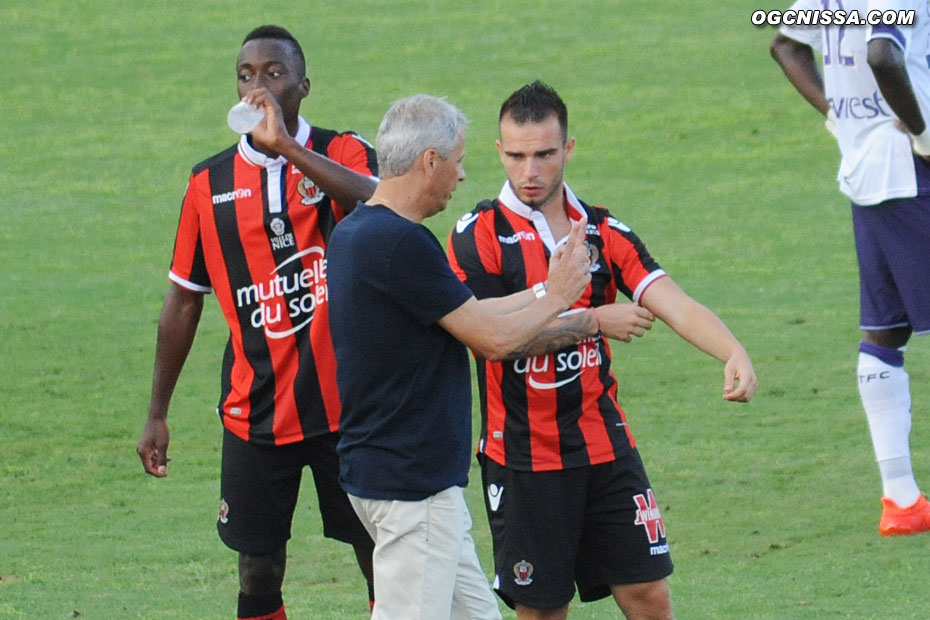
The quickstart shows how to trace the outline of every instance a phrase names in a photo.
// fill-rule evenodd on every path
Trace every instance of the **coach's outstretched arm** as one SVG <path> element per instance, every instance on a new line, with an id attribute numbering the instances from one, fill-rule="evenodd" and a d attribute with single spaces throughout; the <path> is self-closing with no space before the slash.
<path id="1" fill-rule="evenodd" d="M 250 133 L 253 140 L 284 157 L 308 177 L 343 208 L 347 213 L 353 209 L 358 201 L 366 201 L 371 197 L 377 184 L 377 179 L 359 173 L 301 145 L 287 132 L 280 107 L 272 94 L 266 88 L 258 88 L 249 92 L 243 100 L 253 105 L 263 108 L 266 117 Z"/>
<path id="2" fill-rule="evenodd" d="M 461 306 L 440 319 L 440 325 L 481 357 L 491 360 L 499 360 L 514 356 L 516 351 L 520 351 L 557 315 L 571 307 L 584 291 L 591 278 L 587 250 L 584 242 L 585 220 L 573 221 L 568 240 L 553 253 L 546 285 L 548 291 L 538 299 L 531 291 L 524 291 L 506 297 L 478 300 L 473 296 Z"/>
<path id="3" fill-rule="evenodd" d="M 647 309 L 636 303 L 611 303 L 585 309 L 576 309 L 563 313 L 554 319 L 523 347 L 507 355 L 504 359 L 513 360 L 547 354 L 578 343 L 586 339 L 595 337 L 599 334 L 611 339 L 628 343 L 637 338 L 644 336 L 646 331 L 651 329 L 655 316 Z M 533 298 L 531 290 L 527 302 Z"/>
<path id="4" fill-rule="evenodd" d="M 167 421 L 168 409 L 174 389 L 193 342 L 199 322 L 203 306 L 203 294 L 189 291 L 172 282 L 166 295 L 159 320 L 151 398 L 146 423 L 137 450 L 146 473 L 158 477 L 167 477 L 167 452 L 169 441 L 169 431 Z"/>
<path id="5" fill-rule="evenodd" d="M 641 297 L 641 303 L 684 339 L 699 349 L 724 363 L 725 385 L 723 399 L 748 403 L 757 389 L 758 381 L 748 353 L 718 316 L 688 295 L 670 277 L 663 277 L 650 284 Z"/>

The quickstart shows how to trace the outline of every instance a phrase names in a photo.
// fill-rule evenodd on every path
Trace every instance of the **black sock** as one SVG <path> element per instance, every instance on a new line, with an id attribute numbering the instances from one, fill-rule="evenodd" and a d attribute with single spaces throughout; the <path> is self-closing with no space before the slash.
<path id="1" fill-rule="evenodd" d="M 244 619 L 271 615 L 280 609 L 283 605 L 283 598 L 280 591 L 272 595 L 262 596 L 253 596 L 240 592 L 238 599 L 238 619 Z"/>

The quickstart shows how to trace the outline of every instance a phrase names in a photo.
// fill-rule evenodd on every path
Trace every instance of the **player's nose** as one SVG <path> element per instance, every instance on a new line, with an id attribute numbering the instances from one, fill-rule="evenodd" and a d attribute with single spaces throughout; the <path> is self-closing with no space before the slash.
<path id="1" fill-rule="evenodd" d="M 530 179 L 534 179 L 538 174 L 538 166 L 536 161 L 532 157 L 528 157 L 525 162 L 524 169 L 524 174 L 526 178 Z"/>

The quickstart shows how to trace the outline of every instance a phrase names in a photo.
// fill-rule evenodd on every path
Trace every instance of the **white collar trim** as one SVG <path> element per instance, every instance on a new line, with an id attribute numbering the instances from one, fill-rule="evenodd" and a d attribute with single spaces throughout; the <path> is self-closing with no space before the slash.
<path id="1" fill-rule="evenodd" d="M 247 135 L 242 135 L 238 144 L 238 150 L 240 155 L 249 163 L 256 166 L 260 166 L 268 168 L 282 166 L 286 165 L 287 161 L 283 156 L 272 158 L 258 151 L 249 143 Z M 306 144 L 310 137 L 312 129 L 308 122 L 302 116 L 298 116 L 298 129 L 295 139 L 302 146 Z"/>
<path id="2" fill-rule="evenodd" d="M 534 225 L 551 254 L 567 237 L 561 239 L 556 242 L 547 221 L 543 213 L 523 203 L 515 194 L 509 181 L 506 181 L 498 196 L 498 202 L 506 208 L 518 215 L 530 220 Z M 563 189 L 568 204 L 576 213 L 580 219 L 586 219 L 587 215 L 577 198 L 567 183 L 563 182 Z"/>

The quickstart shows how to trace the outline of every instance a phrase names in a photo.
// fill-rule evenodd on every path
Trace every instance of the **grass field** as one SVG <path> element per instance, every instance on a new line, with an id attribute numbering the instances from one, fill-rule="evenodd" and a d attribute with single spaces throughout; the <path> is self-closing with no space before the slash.
<path id="1" fill-rule="evenodd" d="M 180 201 L 192 165 L 235 141 L 223 119 L 235 96 L 234 61 L 242 36 L 258 23 L 279 23 L 293 30 L 307 51 L 313 89 L 303 113 L 320 126 L 357 130 L 371 139 L 390 100 L 419 91 L 448 96 L 470 117 L 467 174 L 447 211 L 429 222 L 440 238 L 477 200 L 495 195 L 504 177 L 493 148 L 498 105 L 515 87 L 541 77 L 564 94 L 578 145 L 566 178 L 582 199 L 605 204 L 638 233 L 678 283 L 724 318 L 752 354 L 762 386 L 748 407 L 723 403 L 721 367 L 658 325 L 643 341 L 613 347 L 622 396 L 665 517 L 677 570 L 670 580 L 678 619 L 930 619 L 930 537 L 885 540 L 877 537 L 880 485 L 855 384 L 857 283 L 848 208 L 833 182 L 838 152 L 815 114 L 791 89 L 766 51 L 774 31 L 750 26 L 750 11 L 782 4 L 598 0 L 361 1 L 323 2 L 149 2 L 14 0 L 0 14 L 10 71 L 0 93 L 0 275 L 0 619 L 231 618 L 237 586 L 234 555 L 215 536 L 221 428 L 213 413 L 225 327 L 211 299 L 173 402 L 170 478 L 160 481 L 144 476 L 134 451 L 148 403 L 155 335 Z M 322 538 L 308 484 L 296 517 L 285 590 L 290 618 L 337 620 L 367 617 L 363 587 L 347 548 Z M 930 489 L 930 350 L 918 339 L 907 353 L 914 399 L 913 458 L 917 479 Z M 482 561 L 490 571 L 490 543 L 474 471 L 469 494 Z M 620 617 L 612 602 L 574 603 L 572 620 Z"/>

